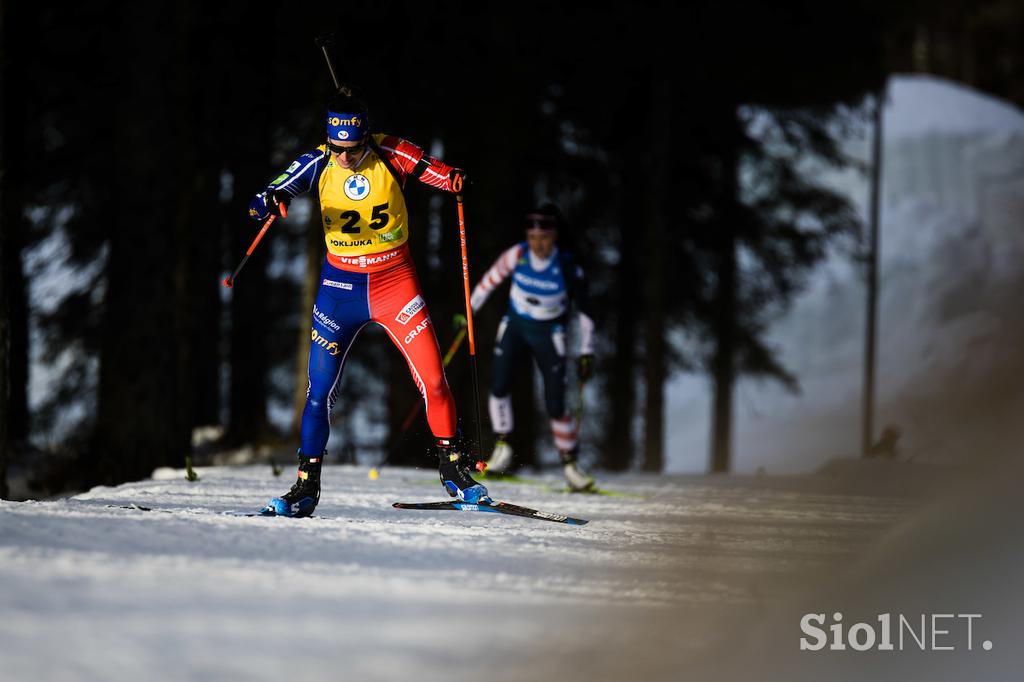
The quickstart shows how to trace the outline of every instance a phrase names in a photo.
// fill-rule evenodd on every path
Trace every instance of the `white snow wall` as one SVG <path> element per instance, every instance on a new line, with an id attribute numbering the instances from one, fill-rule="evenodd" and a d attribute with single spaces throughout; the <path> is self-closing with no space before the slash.
<path id="1" fill-rule="evenodd" d="M 951 82 L 929 76 L 897 76 L 890 79 L 884 117 L 875 434 L 888 422 L 902 428 L 901 454 L 922 461 L 947 461 L 957 453 L 992 452 L 1024 443 L 1024 429 L 1009 422 L 1014 414 L 1024 414 L 1024 304 L 1024 113 L 1010 105 Z M 835 255 L 815 273 L 788 313 L 774 324 L 769 335 L 784 363 L 800 377 L 802 394 L 793 396 L 777 385 L 744 380 L 737 385 L 734 426 L 734 470 L 741 471 L 797 472 L 814 469 L 828 458 L 859 453 L 866 297 L 863 275 L 846 259 Z M 706 378 L 683 374 L 668 385 L 666 458 L 670 472 L 705 471 L 709 462 L 710 387 Z M 848 196 L 865 216 L 869 206 L 869 178 L 851 172 L 827 174 L 828 183 Z M 846 141 L 853 155 L 869 161 L 871 130 L 859 140 Z"/>

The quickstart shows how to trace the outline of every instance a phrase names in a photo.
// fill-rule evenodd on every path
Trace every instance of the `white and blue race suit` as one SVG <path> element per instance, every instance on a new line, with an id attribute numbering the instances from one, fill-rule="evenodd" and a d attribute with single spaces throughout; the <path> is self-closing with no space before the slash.
<path id="1" fill-rule="evenodd" d="M 497 434 L 511 433 L 514 423 L 510 396 L 511 384 L 517 365 L 524 356 L 532 356 L 543 376 L 546 409 L 550 419 L 556 446 L 561 451 L 572 451 L 576 448 L 578 426 L 566 408 L 566 333 L 571 305 L 575 306 L 579 329 L 579 355 L 593 354 L 593 322 L 590 314 L 584 273 L 569 253 L 556 248 L 548 258 L 538 258 L 523 241 L 503 252 L 472 291 L 471 304 L 474 310 L 481 308 L 493 290 L 505 279 L 511 277 L 511 284 L 508 310 L 499 325 L 495 345 L 489 409 L 492 425 Z"/>

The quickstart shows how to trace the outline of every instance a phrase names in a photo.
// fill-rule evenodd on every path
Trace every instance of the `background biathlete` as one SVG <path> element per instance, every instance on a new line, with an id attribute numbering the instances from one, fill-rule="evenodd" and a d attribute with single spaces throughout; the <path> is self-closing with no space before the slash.
<path id="1" fill-rule="evenodd" d="M 594 480 L 581 470 L 578 463 L 578 424 L 566 405 L 566 334 L 571 303 L 575 306 L 579 330 L 578 378 L 585 383 L 593 373 L 593 323 L 589 308 L 584 273 L 569 253 L 555 245 L 559 228 L 565 228 L 565 220 L 556 205 L 546 204 L 526 215 L 526 239 L 503 252 L 477 284 L 470 298 L 473 311 L 483 306 L 491 292 L 508 277 L 512 278 L 507 312 L 499 323 L 494 351 L 489 412 L 497 443 L 488 462 L 488 470 L 498 473 L 507 472 L 514 456 L 507 438 L 515 426 L 510 392 L 513 373 L 519 363 L 532 357 L 543 375 L 545 402 L 555 444 L 561 459 L 566 480 L 573 490 L 586 490 L 593 486 Z"/>
<path id="2" fill-rule="evenodd" d="M 366 106 L 344 89 L 327 105 L 327 143 L 299 157 L 250 203 L 249 214 L 258 221 L 280 213 L 279 205 L 304 192 L 317 191 L 327 252 L 313 309 L 308 370 L 309 385 L 301 426 L 298 480 L 287 493 L 270 501 L 264 512 L 285 516 L 309 516 L 319 501 L 321 465 L 329 435 L 329 414 L 337 398 L 346 356 L 358 332 L 371 321 L 381 325 L 406 359 L 411 375 L 425 402 L 427 422 L 435 439 L 441 480 L 449 494 L 472 503 L 487 496 L 487 489 L 472 479 L 456 447 L 456 407 L 443 370 L 440 350 L 407 243 L 410 226 L 402 188 L 409 177 L 439 190 L 454 191 L 462 186 L 463 172 L 425 154 L 418 146 L 395 136 L 369 133 Z"/>

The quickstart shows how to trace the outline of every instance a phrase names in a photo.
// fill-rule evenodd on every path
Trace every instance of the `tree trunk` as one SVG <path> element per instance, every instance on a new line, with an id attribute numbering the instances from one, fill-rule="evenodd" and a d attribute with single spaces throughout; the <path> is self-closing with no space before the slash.
<path id="1" fill-rule="evenodd" d="M 266 303 L 270 295 L 266 271 L 276 230 L 284 229 L 276 224 L 268 232 L 255 250 L 232 289 L 229 341 L 229 361 L 230 369 L 228 442 L 237 445 L 262 441 L 268 434 L 267 402 L 268 344 L 268 325 L 275 321 L 266 319 Z M 226 221 L 230 234 L 232 268 L 236 265 L 262 226 L 247 217 L 247 207 L 253 195 L 265 188 L 278 169 L 271 169 L 267 163 L 271 138 L 266 110 L 258 107 L 241 117 L 235 134 L 249 142 L 238 148 L 231 158 L 235 189 L 232 201 L 227 204 Z"/>
<path id="2" fill-rule="evenodd" d="M 265 303 L 269 294 L 266 272 L 270 249 L 269 241 L 274 235 L 268 234 L 253 253 L 245 269 L 232 289 L 230 335 L 230 385 L 229 394 L 230 418 L 227 438 L 230 443 L 238 445 L 262 440 L 268 431 L 266 377 L 268 369 L 266 335 Z M 263 188 L 268 181 L 264 163 L 252 162 L 239 167 L 235 177 L 240 196 L 228 206 L 236 219 L 227 221 L 234 238 L 231 251 L 235 254 L 244 254 L 260 226 L 251 220 L 246 220 L 244 208 L 253 193 Z M 255 135 L 246 139 L 267 140 L 268 136 Z"/>
<path id="3" fill-rule="evenodd" d="M 26 226 L 22 213 L 25 201 L 25 191 L 19 174 L 7 171 L 24 167 L 25 147 L 26 105 L 23 97 L 26 65 L 21 56 L 24 52 L 21 37 L 27 35 L 23 7 L 9 2 L 0 2 L 0 108 L 0 228 L 3 234 L 3 242 L 0 246 L 0 286 L 3 290 L 3 330 L 1 344 L 3 383 L 0 391 L 4 403 L 0 413 L 5 435 L 0 442 L 6 445 L 26 442 L 29 434 L 29 419 L 27 399 L 28 367 L 28 311 L 26 285 L 21 262 Z M 0 472 L 0 490 L 5 486 L 6 477 Z"/>
<path id="4" fill-rule="evenodd" d="M 735 309 L 737 292 L 735 240 L 729 235 L 722 235 L 717 269 L 718 281 L 715 299 L 715 305 L 718 312 L 714 323 L 715 347 L 711 368 L 714 388 L 712 439 L 712 472 L 729 472 L 731 465 L 732 400 L 735 378 Z"/>
<path id="5" fill-rule="evenodd" d="M 191 426 L 213 425 L 220 422 L 220 358 L 221 318 L 222 310 L 220 293 L 223 222 L 219 220 L 221 208 L 216 199 L 215 191 L 219 184 L 219 168 L 205 166 L 194 184 L 192 205 L 196 208 L 180 218 L 189 222 L 184 227 L 189 246 L 188 260 L 191 271 L 183 283 L 187 290 L 188 308 L 186 312 L 189 323 L 185 331 L 188 335 L 191 360 L 184 370 L 190 378 L 191 384 L 190 390 L 192 411 Z M 210 225 L 216 228 L 211 234 Z"/>
<path id="6" fill-rule="evenodd" d="M 30 427 L 27 390 L 29 376 L 29 325 L 27 285 L 23 270 L 21 258 L 27 226 L 22 214 L 24 192 L 16 183 L 8 181 L 0 192 L 6 205 L 2 210 L 3 216 L 0 220 L 5 223 L 6 239 L 2 254 L 7 302 L 8 340 L 7 355 L 8 389 L 6 416 L 8 442 L 15 445 L 28 442 Z M 15 157 L 10 151 L 11 147 L 21 145 L 10 145 L 4 155 L 7 160 Z"/>
<path id="7" fill-rule="evenodd" d="M 642 465 L 643 471 L 660 472 L 664 465 L 664 387 L 666 372 L 666 349 L 664 312 L 666 308 L 665 291 L 667 277 L 665 249 L 652 248 L 647 251 L 645 259 L 645 345 L 644 368 L 645 385 L 644 418 L 644 457 Z M 670 232 L 665 213 L 669 191 L 669 156 L 672 145 L 672 83 L 663 69 L 658 69 L 654 76 L 651 89 L 652 128 L 650 138 L 649 180 L 645 230 L 647 244 L 656 245 Z"/>
<path id="8" fill-rule="evenodd" d="M 185 397 L 180 393 L 178 349 L 189 341 L 175 336 L 179 331 L 174 237 L 180 223 L 168 208 L 179 205 L 183 183 L 173 160 L 190 141 L 174 137 L 179 122 L 174 107 L 183 93 L 173 92 L 176 69 L 174 31 L 167 31 L 166 17 L 175 15 L 172 6 L 128 4 L 118 10 L 119 34 L 110 44 L 108 58 L 120 75 L 122 97 L 113 108 L 116 129 L 111 167 L 126 170 L 112 174 L 109 246 L 100 358 L 99 399 L 96 436 L 97 464 L 89 482 L 113 484 L 148 476 L 156 466 L 178 464 L 189 443 L 189 432 L 181 427 L 177 403 Z M 132 60 L 119 59 L 125 52 L 133 55 Z"/>
<path id="9" fill-rule="evenodd" d="M 8 288 L 6 282 L 7 276 L 6 251 L 8 247 L 6 238 L 7 220 L 0 216 L 0 500 L 9 498 L 7 481 L 8 435 L 8 417 L 9 359 L 8 354 L 9 345 Z M 6 187 L 0 186 L 0 202 L 6 201 Z M 6 158 L 0 150 L 0 169 Z M 0 79 L 0 89 L 4 83 Z"/>
<path id="10" fill-rule="evenodd" d="M 715 316 L 711 326 L 715 345 L 711 366 L 713 389 L 713 404 L 711 444 L 711 471 L 716 472 L 728 472 L 731 468 L 732 444 L 733 394 L 736 376 L 737 322 L 739 299 L 739 279 L 738 275 L 736 207 L 740 201 L 738 183 L 737 143 L 736 128 L 739 124 L 734 109 L 730 109 L 727 121 L 730 127 L 718 152 L 722 163 L 721 181 L 722 185 L 720 212 L 721 219 L 717 227 L 715 260 L 717 280 L 714 303 Z"/>
<path id="11" fill-rule="evenodd" d="M 177 172 L 179 195 L 174 205 L 177 210 L 169 255 L 173 260 L 173 332 L 176 347 L 175 368 L 177 398 L 173 410 L 165 415 L 176 434 L 182 434 L 183 448 L 172 461 L 177 465 L 185 465 L 185 455 L 190 453 L 192 428 L 196 425 L 196 394 L 209 395 L 217 377 L 201 374 L 199 368 L 210 370 L 216 355 L 210 343 L 197 340 L 197 329 L 208 328 L 214 339 L 219 309 L 208 302 L 218 277 L 209 277 L 210 257 L 193 257 L 203 250 L 207 232 L 205 220 L 217 214 L 201 210 L 211 206 L 217 187 L 209 161 L 202 159 L 194 142 L 202 132 L 195 123 L 195 112 L 201 106 L 195 82 L 201 69 L 193 68 L 193 32 L 200 20 L 195 6 L 185 6 L 177 9 L 168 28 L 174 31 L 174 50 L 175 128 L 178 138 L 185 142 L 176 145 L 171 166 Z M 202 306 L 196 306 L 195 301 L 203 301 Z"/>
<path id="12" fill-rule="evenodd" d="M 0 258 L 0 499 L 7 499 L 9 495 L 7 481 L 8 433 L 7 422 L 9 377 L 8 372 L 9 360 L 8 356 L 9 338 L 8 311 L 6 277 L 6 264 Z M 0 218 L 0 255 L 2 255 L 7 247 L 6 240 L 6 221 Z M 4 189 L 0 187 L 0 201 L 5 195 Z M 0 155 L 0 165 L 4 158 Z"/>
<path id="13" fill-rule="evenodd" d="M 645 362 L 644 455 L 642 470 L 650 472 L 662 472 L 664 465 L 664 386 L 666 374 L 664 317 L 660 314 L 649 314 L 645 324 Z M 651 310 L 659 311 L 664 309 L 654 305 L 662 302 L 652 298 L 647 303 Z"/>
<path id="14" fill-rule="evenodd" d="M 13 211 L 9 188 L 10 175 L 7 171 L 10 166 L 9 147 L 12 132 L 9 127 L 10 114 L 8 110 L 14 98 L 9 96 L 9 57 L 7 3 L 0 0 L 0 57 L 0 123 L 0 499 L 8 499 L 7 474 L 8 434 L 9 356 L 10 343 L 8 293 L 8 272 L 10 268 L 9 247 L 7 236 Z"/>
<path id="15" fill-rule="evenodd" d="M 610 412 L 607 416 L 608 427 L 601 464 L 603 468 L 614 471 L 628 470 L 633 464 L 635 444 L 633 436 L 633 425 L 636 407 L 635 371 L 636 359 L 635 332 L 639 320 L 636 303 L 627 296 L 628 287 L 618 286 L 615 298 L 614 355 L 611 359 L 607 382 L 608 408 Z M 616 278 L 618 282 L 638 282 L 636 262 L 635 234 L 630 216 L 623 215 L 621 225 L 620 260 L 617 269 Z"/>

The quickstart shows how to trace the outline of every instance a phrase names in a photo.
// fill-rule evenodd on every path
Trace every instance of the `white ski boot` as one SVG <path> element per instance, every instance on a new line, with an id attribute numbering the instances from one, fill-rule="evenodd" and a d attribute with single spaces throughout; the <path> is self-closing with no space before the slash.
<path id="1" fill-rule="evenodd" d="M 591 490 L 594 486 L 595 480 L 580 469 L 577 462 L 577 448 L 570 451 L 561 451 L 559 453 L 563 463 L 563 473 L 570 489 L 575 492 L 583 492 Z"/>
<path id="2" fill-rule="evenodd" d="M 511 465 L 513 456 L 513 449 L 506 439 L 508 437 L 504 434 L 498 434 L 496 442 L 490 458 L 487 462 L 486 470 L 488 473 L 501 474 L 507 473 Z"/>

